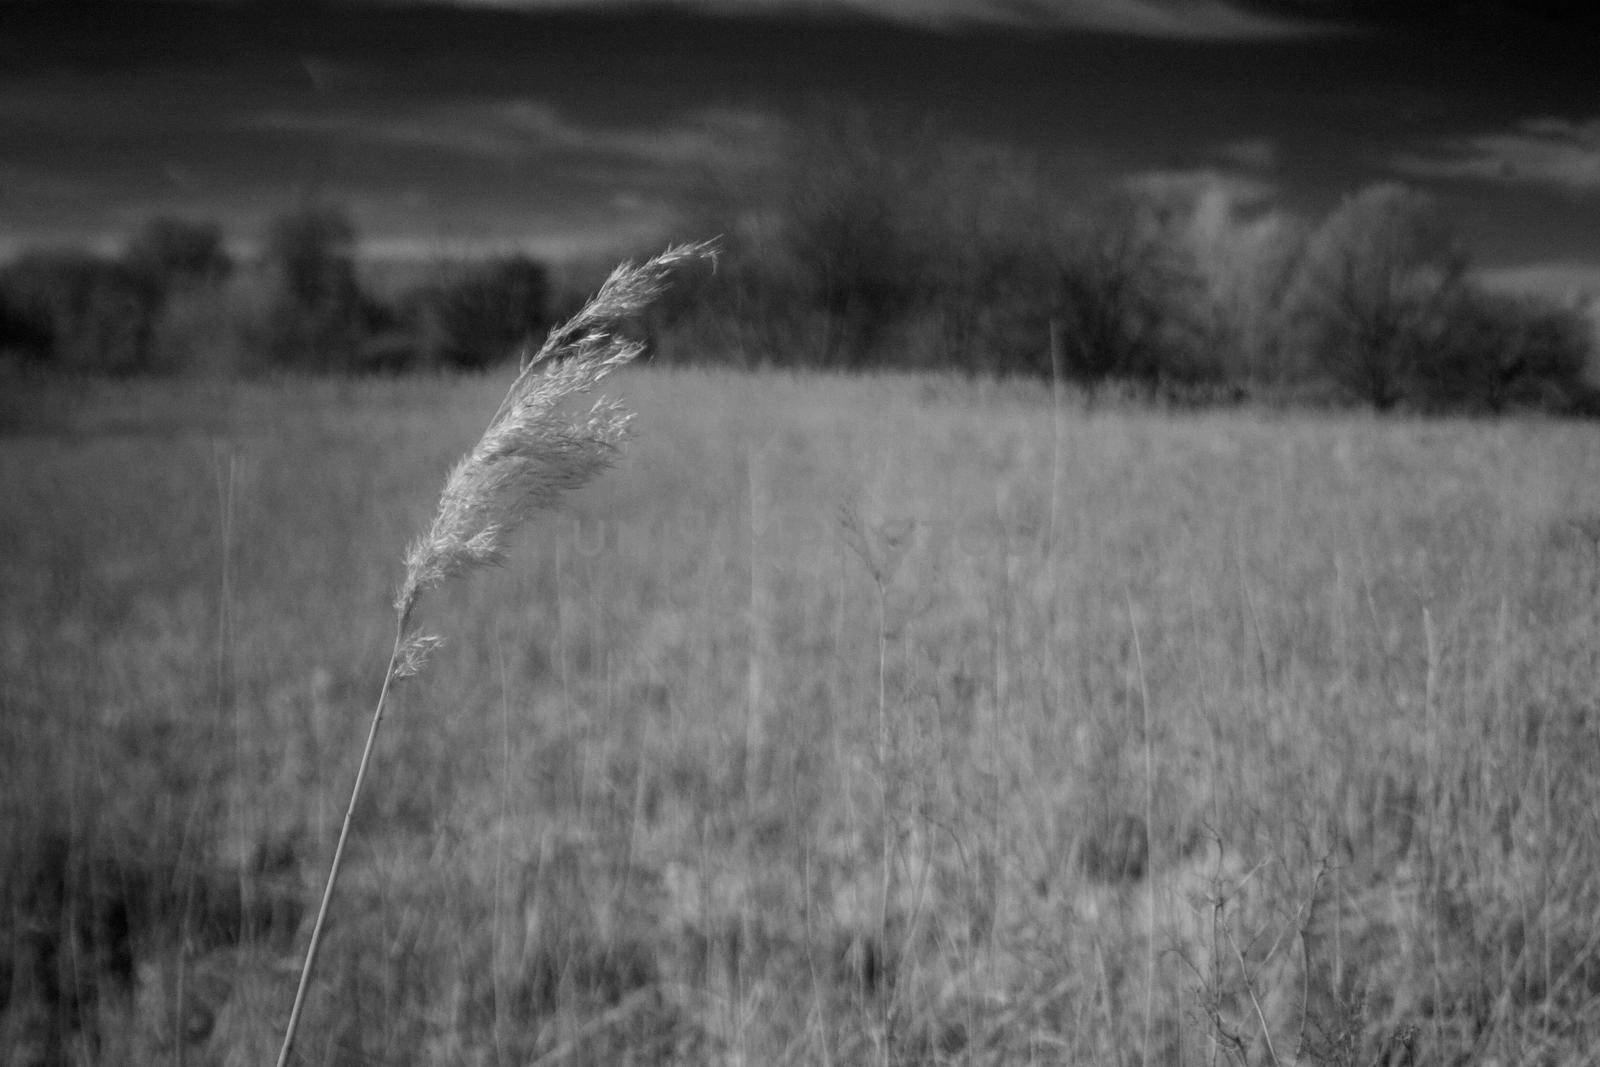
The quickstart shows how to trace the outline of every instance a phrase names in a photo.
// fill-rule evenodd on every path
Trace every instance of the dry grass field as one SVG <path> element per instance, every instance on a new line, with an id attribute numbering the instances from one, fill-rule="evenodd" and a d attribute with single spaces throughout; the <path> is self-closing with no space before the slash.
<path id="1" fill-rule="evenodd" d="M 425 610 L 449 642 L 391 706 L 297 1049 L 315 1064 L 1581 1064 L 1600 1040 L 1600 445 L 1593 425 L 1547 421 L 1432 421 L 1257 411 L 1183 414 L 1053 402 L 1037 384 L 934 378 L 753 375 L 636 368 L 607 383 L 640 413 L 620 464 L 536 527 L 507 566 L 439 592 Z M 9 1063 L 263 1064 L 276 1054 L 312 914 L 389 646 L 403 548 L 427 523 L 448 467 L 476 438 L 507 383 L 472 379 L 6 383 L 0 435 L 0 1058 Z"/>

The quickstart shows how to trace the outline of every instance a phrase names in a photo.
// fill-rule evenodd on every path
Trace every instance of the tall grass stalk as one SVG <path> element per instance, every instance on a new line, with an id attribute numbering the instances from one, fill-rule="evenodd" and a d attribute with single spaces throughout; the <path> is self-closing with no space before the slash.
<path id="1" fill-rule="evenodd" d="M 875 936 L 877 948 L 887 968 L 897 973 L 905 954 L 890 952 L 890 909 L 894 888 L 894 855 L 896 848 L 895 804 L 891 744 L 887 690 L 887 663 L 889 632 L 888 611 L 889 588 L 915 535 L 911 523 L 890 521 L 870 527 L 860 515 L 853 499 L 846 499 L 839 510 L 839 524 L 847 544 L 867 568 L 873 583 L 877 613 L 876 771 L 878 776 L 880 811 L 880 876 Z M 894 993 L 879 999 L 877 1043 L 880 1063 L 887 1065 L 891 1059 L 891 1039 Z M 898 986 L 898 980 L 890 980 L 891 990 Z"/>
<path id="2" fill-rule="evenodd" d="M 676 246 L 639 266 L 625 263 L 612 272 L 593 299 L 569 321 L 553 330 L 542 347 L 521 369 L 478 442 L 450 473 L 430 528 L 406 552 L 404 577 L 394 602 L 396 624 L 394 643 L 372 718 L 306 953 L 277 1065 L 283 1067 L 289 1062 L 358 801 L 370 765 L 374 745 L 393 683 L 421 672 L 441 639 L 415 625 L 415 611 L 425 590 L 478 569 L 502 563 L 517 531 L 537 513 L 555 509 L 563 493 L 579 488 L 610 465 L 626 435 L 631 415 L 618 401 L 602 397 L 581 415 L 567 410 L 567 401 L 590 390 L 614 369 L 637 358 L 643 346 L 620 335 L 616 329 L 641 312 L 665 290 L 669 270 L 682 262 L 715 256 L 712 244 Z"/>
<path id="3" fill-rule="evenodd" d="M 1147 839 L 1147 849 L 1153 850 L 1154 836 L 1150 829 L 1154 827 L 1154 789 L 1155 775 L 1150 700 L 1143 649 L 1131 592 L 1125 584 L 1123 592 L 1128 613 L 1141 708 L 1141 730 L 1143 741 L 1144 779 L 1144 807 L 1143 816 Z M 1143 1022 L 1143 1049 L 1141 1062 L 1148 1067 L 1154 1032 L 1153 1013 L 1155 994 L 1156 951 L 1155 946 L 1156 885 L 1154 878 L 1146 878 L 1146 891 L 1150 919 L 1146 932 L 1146 980 Z M 1146 861 L 1147 867 L 1154 868 L 1155 857 L 1152 850 Z"/>

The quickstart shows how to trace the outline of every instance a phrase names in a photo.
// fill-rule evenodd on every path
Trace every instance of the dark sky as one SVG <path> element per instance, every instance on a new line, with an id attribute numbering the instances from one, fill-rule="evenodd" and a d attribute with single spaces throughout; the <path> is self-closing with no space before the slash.
<path id="1" fill-rule="evenodd" d="M 772 154 L 787 122 L 824 94 L 902 112 L 929 111 L 955 132 L 1041 151 L 1086 188 L 1136 182 L 1213 188 L 1252 203 L 1318 213 L 1367 181 L 1407 180 L 1437 195 L 1487 267 L 1600 279 L 1600 39 L 1580 4 L 1552 0 L 932 0 L 710 0 L 674 8 L 532 0 L 452 5 L 158 0 L 0 0 L 0 257 L 37 243 L 90 242 L 111 248 L 153 211 L 215 217 L 242 240 L 307 193 L 349 204 L 373 252 L 427 256 L 469 249 L 521 247 L 552 256 L 651 239 L 670 221 L 705 169 L 737 169 Z"/>

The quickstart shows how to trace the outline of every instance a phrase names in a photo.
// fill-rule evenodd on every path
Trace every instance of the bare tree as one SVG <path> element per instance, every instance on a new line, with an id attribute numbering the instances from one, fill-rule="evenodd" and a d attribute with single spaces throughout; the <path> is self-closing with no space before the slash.
<path id="1" fill-rule="evenodd" d="M 1314 359 L 1343 389 L 1384 411 L 1401 401 L 1422 358 L 1430 331 L 1461 283 L 1467 260 L 1452 230 L 1432 200 L 1402 186 L 1382 183 L 1360 191 L 1335 210 L 1311 237 L 1293 299 Z"/>
<path id="2" fill-rule="evenodd" d="M 350 366 L 361 337 L 361 297 L 355 268 L 356 234 L 354 225 L 345 211 L 331 205 L 309 206 L 272 220 L 265 237 L 264 260 L 272 292 L 272 309 L 269 319 L 270 360 L 280 365 L 329 369 Z"/>
<path id="3" fill-rule="evenodd" d="M 549 311 L 551 300 L 548 273 L 541 264 L 524 255 L 512 255 L 473 266 L 460 275 L 411 295 L 411 313 L 425 341 L 425 363 L 478 368 L 518 356 L 524 348 L 531 352 L 550 325 Z"/>
<path id="4" fill-rule="evenodd" d="M 926 266 L 921 229 L 907 199 L 929 184 L 933 164 L 927 123 L 896 123 L 859 105 L 819 104 L 807 121 L 794 131 L 779 178 L 779 236 L 803 271 L 830 325 L 822 362 L 859 367 L 872 360 L 891 327 L 916 302 Z"/>
<path id="5" fill-rule="evenodd" d="M 739 174 L 737 183 L 709 174 L 704 199 L 721 218 L 709 218 L 698 228 L 727 234 L 727 254 L 716 276 L 700 294 L 725 311 L 743 337 L 778 359 L 856 368 L 883 363 L 965 367 L 969 369 L 1017 369 L 1044 358 L 1054 279 L 1053 237 L 1062 211 L 1042 171 L 1033 158 L 954 133 L 930 116 L 894 109 L 876 111 L 857 101 L 823 100 L 782 133 L 768 166 Z"/>
<path id="6" fill-rule="evenodd" d="M 1417 369 L 1419 385 L 1427 402 L 1442 408 L 1487 410 L 1498 413 L 1517 406 L 1569 409 L 1584 391 L 1583 376 L 1594 345 L 1589 325 L 1581 311 L 1533 295 L 1489 292 L 1475 285 L 1461 285 L 1455 290 L 1429 335 Z"/>
<path id="7" fill-rule="evenodd" d="M 1310 229 L 1304 221 L 1281 210 L 1248 211 L 1223 190 L 1207 190 L 1198 197 L 1184 234 L 1200 278 L 1199 328 L 1202 357 L 1223 377 L 1236 381 L 1281 383 L 1305 371 L 1296 361 L 1290 343 L 1289 300 L 1305 249 Z"/>
<path id="8" fill-rule="evenodd" d="M 119 261 L 73 250 L 44 250 L 27 253 L 0 271 L 0 348 L 14 347 L 30 358 L 71 370 L 128 373 L 145 369 L 150 349 L 151 330 L 160 304 L 160 292 L 149 277 Z"/>
<path id="9" fill-rule="evenodd" d="M 143 224 L 130 240 L 123 255 L 124 262 L 151 278 L 165 294 L 176 287 L 214 285 L 224 280 L 234 268 L 220 226 L 211 221 L 196 221 L 170 216 L 157 216 Z"/>
<path id="10" fill-rule="evenodd" d="M 1066 370 L 1090 384 L 1114 378 L 1154 381 L 1183 361 L 1196 324 L 1192 313 L 1199 283 L 1191 257 L 1175 231 L 1180 217 L 1174 206 L 1146 196 L 1124 195 L 1086 217 L 1068 247 L 1060 280 L 1060 313 Z"/>

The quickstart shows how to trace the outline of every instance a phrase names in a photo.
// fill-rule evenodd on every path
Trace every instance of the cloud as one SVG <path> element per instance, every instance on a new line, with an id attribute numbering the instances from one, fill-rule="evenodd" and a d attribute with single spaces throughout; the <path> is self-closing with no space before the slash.
<path id="1" fill-rule="evenodd" d="M 973 16 L 995 21 L 1017 21 L 1014 14 L 1009 20 L 1006 13 L 1029 11 L 1036 23 L 1154 37 L 1209 39 L 1254 39 L 1301 36 L 1328 32 L 1322 24 L 1285 16 L 1274 16 L 1248 11 L 1223 0 L 1037 0 L 1021 5 L 1012 0 L 969 0 L 959 6 L 970 9 Z M 860 0 L 865 5 L 874 5 L 882 0 Z"/>
<path id="2" fill-rule="evenodd" d="M 387 113 L 274 111 L 257 117 L 252 124 L 258 128 L 300 134 L 336 137 L 402 148 L 430 150 L 508 164 L 541 157 L 608 158 L 657 166 L 683 166 L 702 161 L 735 162 L 739 157 L 763 154 L 776 132 L 763 116 L 726 109 L 705 109 L 668 124 L 644 128 L 581 124 L 541 100 L 520 99 L 489 103 L 451 104 Z"/>
<path id="3" fill-rule="evenodd" d="M 362 242 L 363 255 L 377 261 L 421 263 L 481 259 L 518 253 L 554 263 L 603 254 L 623 255 L 659 239 L 661 219 L 654 217 L 621 220 L 594 218 L 573 219 L 550 217 L 509 220 L 497 228 L 494 236 L 393 235 L 369 238 Z"/>
<path id="4" fill-rule="evenodd" d="M 1225 210 L 1262 204 L 1274 198 L 1278 191 L 1276 186 L 1257 177 L 1208 168 L 1177 170 L 1154 170 L 1132 175 L 1122 183 L 1129 189 L 1163 199 L 1176 199 L 1218 205 Z"/>
<path id="5" fill-rule="evenodd" d="M 1600 314 L 1600 263 L 1584 261 L 1556 261 L 1483 269 L 1476 273 L 1483 285 L 1500 291 L 1541 295 L 1574 306 L 1589 306 Z"/>
<path id="6" fill-rule="evenodd" d="M 318 155 L 333 147 L 349 163 L 334 194 L 355 213 L 366 255 L 394 258 L 516 249 L 553 260 L 654 241 L 683 209 L 681 194 L 699 170 L 737 174 L 771 158 L 787 132 L 783 120 L 757 111 L 726 107 L 688 108 L 648 124 L 587 117 L 538 97 L 517 96 L 498 99 L 427 101 L 395 100 L 332 109 L 320 101 L 257 112 L 246 125 L 281 137 L 283 156 Z"/>
<path id="7" fill-rule="evenodd" d="M 679 165 L 727 157 L 759 148 L 774 133 L 771 123 L 761 115 L 720 108 L 702 110 L 677 123 L 647 129 L 585 126 L 574 123 L 549 105 L 530 101 L 514 101 L 497 108 L 499 118 L 511 128 L 544 144 L 578 152 L 622 156 L 664 165 Z"/>
<path id="8" fill-rule="evenodd" d="M 1396 170 L 1413 177 L 1439 179 L 1469 179 L 1503 184 L 1540 185 L 1579 191 L 1600 191 L 1600 118 L 1581 123 L 1558 118 L 1543 117 L 1526 120 L 1512 130 L 1446 140 L 1425 151 L 1398 153 L 1388 161 Z"/>
<path id="9" fill-rule="evenodd" d="M 317 113 L 275 111 L 260 115 L 249 123 L 257 129 L 302 135 L 334 137 L 407 148 L 430 149 L 491 160 L 509 161 L 528 155 L 530 145 L 504 131 L 477 124 L 449 123 L 437 115 L 375 116 L 351 112 Z"/>
<path id="10" fill-rule="evenodd" d="M 1327 34 L 1327 23 L 1287 14 L 1270 14 L 1260 10 L 1248 10 L 1227 0 L 680 0 L 683 6 L 735 14 L 806 9 L 818 12 L 856 12 L 916 25 L 950 28 L 973 24 L 1009 25 L 1036 28 L 1075 28 L 1142 36 L 1213 39 L 1250 39 Z M 613 0 L 467 0 L 472 3 L 511 8 L 542 9 L 604 6 Z"/>
<path id="11" fill-rule="evenodd" d="M 1215 154 L 1224 161 L 1256 171 L 1271 171 L 1277 167 L 1281 159 L 1281 153 L 1277 141 L 1267 137 L 1247 137 L 1228 142 L 1218 147 Z"/>

